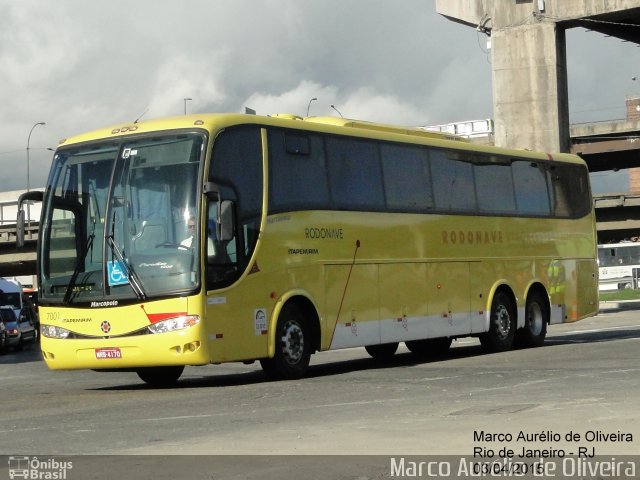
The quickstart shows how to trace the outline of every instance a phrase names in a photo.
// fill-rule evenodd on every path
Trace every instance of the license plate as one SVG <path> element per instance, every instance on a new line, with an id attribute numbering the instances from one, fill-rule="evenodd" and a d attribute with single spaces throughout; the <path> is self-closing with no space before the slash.
<path id="1" fill-rule="evenodd" d="M 122 358 L 122 354 L 120 348 L 116 347 L 111 348 L 103 348 L 95 349 L 95 353 L 96 359 L 117 359 Z"/>

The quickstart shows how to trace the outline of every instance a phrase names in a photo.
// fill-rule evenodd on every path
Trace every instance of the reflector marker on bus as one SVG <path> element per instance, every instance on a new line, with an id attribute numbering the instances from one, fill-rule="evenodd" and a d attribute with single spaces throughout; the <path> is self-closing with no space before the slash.
<path id="1" fill-rule="evenodd" d="M 207 300 L 207 304 L 210 305 L 220 305 L 228 303 L 226 297 L 209 297 Z"/>

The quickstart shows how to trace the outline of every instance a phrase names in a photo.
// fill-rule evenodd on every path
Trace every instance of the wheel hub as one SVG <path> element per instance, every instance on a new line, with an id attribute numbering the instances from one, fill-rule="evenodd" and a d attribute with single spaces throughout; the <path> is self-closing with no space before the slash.
<path id="1" fill-rule="evenodd" d="M 297 364 L 302 358 L 304 351 L 304 338 L 302 329 L 296 322 L 290 321 L 284 325 L 282 340 L 282 347 L 285 359 L 290 364 Z"/>
<path id="2" fill-rule="evenodd" d="M 511 321 L 509 312 L 505 305 L 499 305 L 496 311 L 496 317 L 495 319 L 497 332 L 501 338 L 505 338 L 509 335 L 511 328 Z"/>
<path id="3" fill-rule="evenodd" d="M 543 327 L 543 321 L 544 323 L 541 307 L 536 303 L 529 306 L 528 313 L 528 318 L 529 328 L 532 334 L 537 336 L 541 334 Z"/>

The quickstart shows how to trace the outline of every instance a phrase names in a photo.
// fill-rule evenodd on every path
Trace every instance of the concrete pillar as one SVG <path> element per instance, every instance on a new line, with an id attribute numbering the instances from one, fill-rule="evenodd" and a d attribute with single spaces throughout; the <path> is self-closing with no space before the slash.
<path id="1" fill-rule="evenodd" d="M 554 23 L 535 23 L 507 29 L 493 29 L 491 38 L 492 46 L 492 66 L 495 136 L 496 145 L 511 148 L 524 148 L 549 152 L 568 151 L 570 147 L 565 32 Z"/>
<path id="2" fill-rule="evenodd" d="M 640 0 L 436 0 L 436 11 L 449 19 L 491 34 L 494 115 L 496 146 L 523 148 L 546 151 L 569 151 L 570 145 L 566 56 L 565 28 L 579 25 L 579 20 L 587 18 L 608 21 L 618 20 L 624 12 L 640 15 Z M 600 31 L 606 30 L 606 23 L 591 24 L 591 27 Z M 611 35 L 635 35 L 636 31 L 623 33 L 613 29 Z"/>

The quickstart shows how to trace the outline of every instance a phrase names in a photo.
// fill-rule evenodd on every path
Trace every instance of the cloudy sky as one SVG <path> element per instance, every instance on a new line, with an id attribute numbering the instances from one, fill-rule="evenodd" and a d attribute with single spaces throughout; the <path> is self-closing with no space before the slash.
<path id="1" fill-rule="evenodd" d="M 284 112 L 305 115 L 310 98 L 319 98 L 311 104 L 311 115 L 335 115 L 329 105 L 334 104 L 345 117 L 409 125 L 425 125 L 492 117 L 491 66 L 484 35 L 437 15 L 433 0 L 156 0 L 55 0 L 0 0 L 0 191 L 26 188 L 26 141 L 34 123 L 47 122 L 33 131 L 30 143 L 30 187 L 44 186 L 52 153 L 59 139 L 98 127 L 134 120 L 145 112 L 145 118 L 183 113 L 185 96 L 193 99 L 187 105 L 189 112 L 242 112 L 247 105 L 261 114 Z M 623 118 L 625 95 L 640 94 L 640 84 L 630 78 L 640 74 L 639 48 L 596 33 L 574 30 L 568 36 L 571 120 L 575 122 Z"/>

